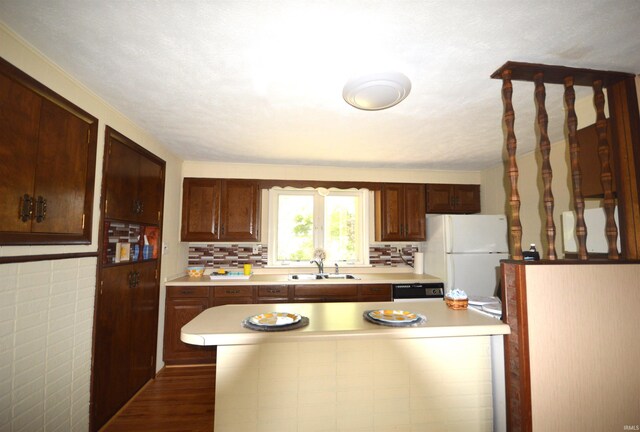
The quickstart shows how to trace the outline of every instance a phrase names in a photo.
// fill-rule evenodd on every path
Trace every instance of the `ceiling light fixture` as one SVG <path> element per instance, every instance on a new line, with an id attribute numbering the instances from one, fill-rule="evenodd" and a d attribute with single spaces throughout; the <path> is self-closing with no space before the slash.
<path id="1" fill-rule="evenodd" d="M 383 73 L 376 73 L 349 79 L 345 85 L 343 91 L 343 97 L 346 102 L 358 109 L 371 111 L 389 108 L 396 105 L 406 98 L 409 94 L 411 89 L 411 83 L 408 77 L 401 73 L 395 72 L 387 72 Z"/>

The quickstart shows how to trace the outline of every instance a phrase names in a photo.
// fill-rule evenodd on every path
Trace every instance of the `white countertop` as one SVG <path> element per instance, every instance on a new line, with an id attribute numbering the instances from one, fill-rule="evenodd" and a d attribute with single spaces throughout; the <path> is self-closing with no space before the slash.
<path id="1" fill-rule="evenodd" d="M 248 279 L 225 279 L 222 277 L 217 277 L 213 281 L 209 275 L 201 277 L 191 277 L 185 276 L 177 278 L 167 282 L 165 286 L 215 286 L 252 285 L 281 285 L 285 284 L 296 285 L 312 284 L 314 285 L 321 284 L 326 285 L 335 284 L 339 285 L 350 284 L 404 283 L 425 283 L 442 282 L 442 280 L 434 276 L 426 274 L 402 273 L 355 273 L 353 274 L 360 279 L 340 279 L 318 280 L 288 280 L 288 274 L 254 274 Z"/>
<path id="2" fill-rule="evenodd" d="M 195 345 L 243 345 L 273 342 L 295 342 L 324 339 L 331 340 L 347 338 L 366 339 L 378 338 L 395 339 L 495 335 L 510 333 L 509 327 L 501 321 L 471 309 L 454 311 L 448 308 L 443 301 L 419 301 L 402 303 L 384 302 L 326 303 L 259 304 L 245 305 L 228 305 L 209 308 L 185 325 L 181 332 L 181 341 Z M 254 331 L 243 327 L 241 322 L 248 317 L 273 311 L 296 313 L 309 318 L 309 325 L 300 329 L 276 332 Z M 427 317 L 427 322 L 419 327 L 391 327 L 374 324 L 363 319 L 363 312 L 372 309 L 399 309 L 421 314 Z"/>

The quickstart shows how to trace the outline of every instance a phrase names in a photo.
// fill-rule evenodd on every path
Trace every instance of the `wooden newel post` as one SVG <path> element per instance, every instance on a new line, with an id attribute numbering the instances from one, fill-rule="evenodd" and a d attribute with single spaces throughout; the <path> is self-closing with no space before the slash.
<path id="1" fill-rule="evenodd" d="M 544 188 L 543 202 L 546 216 L 547 258 L 551 260 L 556 260 L 557 256 L 555 246 L 555 225 L 553 217 L 554 203 L 554 199 L 551 187 L 552 183 L 552 170 L 550 162 L 550 151 L 551 147 L 548 135 L 548 117 L 545 105 L 546 92 L 543 79 L 545 75 L 540 71 L 534 75 L 535 89 L 535 99 L 537 110 L 537 121 L 540 133 L 539 148 L 542 158 L 542 176 Z"/>
<path id="2" fill-rule="evenodd" d="M 587 228 L 584 219 L 584 200 L 581 188 L 581 172 L 579 162 L 579 145 L 576 134 L 577 128 L 577 118 L 574 105 L 575 101 L 574 79 L 571 75 L 564 78 L 564 86 L 565 88 L 564 97 L 567 108 L 567 118 L 568 138 L 570 150 L 570 159 L 573 191 L 574 205 L 576 213 L 576 233 L 578 244 L 578 258 L 581 260 L 587 260 L 588 256 L 586 248 Z"/>
<path id="3" fill-rule="evenodd" d="M 514 126 L 515 116 L 512 101 L 512 93 L 511 70 L 506 69 L 502 73 L 502 78 L 503 82 L 502 89 L 502 93 L 504 105 L 504 114 L 503 118 L 507 133 L 507 146 L 509 162 L 508 170 L 508 174 L 510 181 L 510 189 L 511 191 L 509 201 L 511 210 L 510 227 L 511 237 L 513 244 L 512 258 L 516 260 L 523 260 L 521 241 L 522 241 L 522 228 L 519 216 L 520 206 L 520 200 L 517 186 L 518 176 L 518 169 L 516 159 L 517 142 L 514 130 Z"/>
<path id="4" fill-rule="evenodd" d="M 610 163 L 609 144 L 607 138 L 607 121 L 604 112 L 604 106 L 605 100 L 603 90 L 603 84 L 602 80 L 597 80 L 593 82 L 594 96 L 594 103 L 596 110 L 596 128 L 598 136 L 598 153 L 601 165 L 601 183 L 604 194 L 604 205 L 606 217 L 606 223 L 605 232 L 608 244 L 608 259 L 619 259 L 619 254 L 617 248 L 617 243 L 618 231 L 614 216 L 616 202 L 612 190 L 612 175 Z"/>

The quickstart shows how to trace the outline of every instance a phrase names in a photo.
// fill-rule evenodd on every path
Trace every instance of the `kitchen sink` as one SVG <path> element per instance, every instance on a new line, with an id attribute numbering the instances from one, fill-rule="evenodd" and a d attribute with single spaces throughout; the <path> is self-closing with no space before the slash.
<path id="1" fill-rule="evenodd" d="M 352 274 L 329 274 L 325 273 L 323 274 L 293 274 L 288 276 L 289 280 L 318 280 L 339 279 L 360 279 Z"/>

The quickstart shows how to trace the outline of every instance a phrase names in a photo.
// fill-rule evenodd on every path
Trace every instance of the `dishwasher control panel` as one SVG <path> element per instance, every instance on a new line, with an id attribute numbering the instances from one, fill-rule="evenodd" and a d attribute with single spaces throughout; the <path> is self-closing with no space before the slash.
<path id="1" fill-rule="evenodd" d="M 444 283 L 440 282 L 435 283 L 418 283 L 396 284 L 392 284 L 393 292 L 393 296 L 394 300 L 399 299 L 433 299 L 444 298 Z"/>

